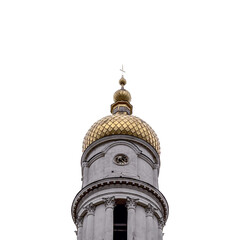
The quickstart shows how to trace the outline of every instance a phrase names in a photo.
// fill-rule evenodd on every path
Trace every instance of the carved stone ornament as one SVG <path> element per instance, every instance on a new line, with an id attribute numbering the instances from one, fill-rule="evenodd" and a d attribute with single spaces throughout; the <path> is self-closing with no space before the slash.
<path id="1" fill-rule="evenodd" d="M 138 199 L 133 199 L 129 197 L 127 197 L 126 205 L 127 209 L 134 209 L 135 211 L 137 203 Z"/>
<path id="2" fill-rule="evenodd" d="M 127 165 L 128 163 L 128 157 L 126 155 L 122 154 L 119 154 L 114 157 L 114 162 L 115 164 L 123 166 L 123 165 Z"/>
<path id="3" fill-rule="evenodd" d="M 83 217 L 78 217 L 76 222 L 77 228 L 79 228 L 83 226 Z"/>
<path id="4" fill-rule="evenodd" d="M 83 169 L 85 167 L 88 167 L 88 162 L 83 162 L 82 165 Z"/>
<path id="5" fill-rule="evenodd" d="M 164 218 L 162 216 L 159 220 L 158 218 L 158 229 L 159 227 L 162 231 L 165 224 Z"/>
<path id="6" fill-rule="evenodd" d="M 114 209 L 112 208 L 114 208 L 116 204 L 115 201 L 115 197 L 113 196 L 114 197 L 103 198 L 103 199 L 105 202 L 105 209 L 110 208 Z"/>
<path id="7" fill-rule="evenodd" d="M 147 204 L 149 205 L 145 208 L 146 216 L 149 217 L 153 217 L 154 212 L 154 208 L 151 204 Z"/>
<path id="8" fill-rule="evenodd" d="M 87 211 L 87 215 L 94 215 L 95 209 L 96 208 L 94 204 L 92 203 L 90 203 L 90 204 L 85 207 L 85 208 Z"/>
<path id="9" fill-rule="evenodd" d="M 159 167 L 159 164 L 153 164 L 153 169 L 159 169 L 160 165 Z"/>

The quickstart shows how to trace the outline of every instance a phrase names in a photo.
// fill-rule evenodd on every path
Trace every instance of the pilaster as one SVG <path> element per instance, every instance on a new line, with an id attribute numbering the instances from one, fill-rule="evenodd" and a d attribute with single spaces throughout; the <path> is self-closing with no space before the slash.
<path id="1" fill-rule="evenodd" d="M 161 217 L 162 218 L 158 219 L 158 239 L 161 240 L 163 239 L 163 234 L 162 230 L 163 232 L 164 223 L 164 219 Z"/>
<path id="2" fill-rule="evenodd" d="M 82 233 L 83 227 L 83 218 L 81 217 L 80 216 L 77 220 L 77 240 L 83 240 L 82 235 L 84 234 Z"/>
<path id="3" fill-rule="evenodd" d="M 154 164 L 153 171 L 153 182 L 154 186 L 158 188 L 158 177 L 159 165 L 158 164 Z"/>
<path id="4" fill-rule="evenodd" d="M 115 197 L 111 197 L 107 198 L 104 198 L 105 204 L 105 225 L 104 236 L 105 236 L 104 240 L 112 240 L 113 238 L 113 212 L 115 205 Z"/>
<path id="5" fill-rule="evenodd" d="M 87 223 L 86 236 L 88 240 L 93 240 L 94 232 L 94 221 L 95 205 L 92 203 L 89 204 L 89 205 L 84 208 L 87 210 Z"/>
<path id="6" fill-rule="evenodd" d="M 137 202 L 137 199 L 132 199 L 134 198 L 127 197 L 126 208 L 127 206 L 128 214 L 128 219 L 127 234 L 127 238 L 128 240 L 132 240 L 134 239 L 135 231 L 135 214 Z"/>
<path id="7" fill-rule="evenodd" d="M 89 168 L 88 167 L 88 163 L 87 162 L 83 162 L 82 164 L 83 174 L 82 181 L 83 179 L 83 186 L 85 186 L 87 184 L 88 180 L 88 172 Z"/>
<path id="8" fill-rule="evenodd" d="M 147 239 L 149 240 L 153 240 L 153 221 L 154 209 L 152 205 L 151 204 L 147 204 L 149 205 L 145 208 L 146 215 L 147 229 Z"/>

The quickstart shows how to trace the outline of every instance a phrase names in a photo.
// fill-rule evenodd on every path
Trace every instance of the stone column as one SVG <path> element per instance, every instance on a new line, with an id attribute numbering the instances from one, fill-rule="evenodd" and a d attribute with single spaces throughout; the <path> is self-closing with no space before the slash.
<path id="1" fill-rule="evenodd" d="M 113 212 L 115 205 L 115 197 L 111 197 L 107 198 L 104 198 L 105 204 L 105 221 L 104 240 L 113 240 L 113 226 L 114 222 L 113 217 Z"/>
<path id="2" fill-rule="evenodd" d="M 128 197 L 127 198 L 126 206 L 128 210 L 127 228 L 127 240 L 134 240 L 135 232 L 135 220 L 136 222 L 135 215 L 137 199 L 133 199 Z"/>
<path id="3" fill-rule="evenodd" d="M 147 204 L 149 205 L 145 208 L 146 213 L 146 217 L 147 229 L 147 239 L 149 240 L 153 240 L 153 219 L 154 209 L 152 205 L 151 204 Z"/>
<path id="4" fill-rule="evenodd" d="M 164 220 L 165 219 L 162 218 L 158 219 L 158 239 L 161 240 L 163 239 L 163 233 L 162 233 L 164 225 Z"/>
<path id="5" fill-rule="evenodd" d="M 87 186 L 88 176 L 88 163 L 87 162 L 83 162 L 82 164 L 83 174 L 82 178 L 83 182 L 83 188 L 86 184 Z"/>
<path id="6" fill-rule="evenodd" d="M 86 238 L 88 240 L 95 240 L 93 239 L 94 235 L 94 217 L 95 207 L 93 203 L 91 203 L 86 207 L 87 213 L 87 221 Z"/>
<path id="7" fill-rule="evenodd" d="M 82 233 L 83 225 L 83 218 L 81 217 L 77 219 L 77 240 L 83 240 L 82 234 L 84 233 Z"/>

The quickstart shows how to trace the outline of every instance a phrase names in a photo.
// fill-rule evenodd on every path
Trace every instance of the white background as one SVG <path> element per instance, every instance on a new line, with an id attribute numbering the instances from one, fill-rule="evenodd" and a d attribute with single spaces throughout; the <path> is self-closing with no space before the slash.
<path id="1" fill-rule="evenodd" d="M 162 163 L 159 181 L 161 190 L 168 200 L 170 208 L 170 215 L 166 226 L 164 240 L 240 239 L 239 220 L 240 213 L 239 174 L 240 115 L 239 111 L 240 97 L 239 90 L 240 70 L 240 12 L 239 1 L 229 0 L 136 1 L 132 0 L 111 1 L 37 0 L 1 0 L 0 5 L 0 145 L 0 239 L 49 240 L 76 239 L 70 211 L 73 198 L 81 188 L 81 172 L 80 168 L 81 146 L 85 133 L 95 121 L 109 114 L 113 93 L 119 88 L 118 81 L 122 75 L 119 70 L 124 63 L 126 72 L 125 76 L 128 82 L 126 88 L 131 92 L 135 115 L 149 123 L 158 135 L 161 142 L 161 157 Z"/>

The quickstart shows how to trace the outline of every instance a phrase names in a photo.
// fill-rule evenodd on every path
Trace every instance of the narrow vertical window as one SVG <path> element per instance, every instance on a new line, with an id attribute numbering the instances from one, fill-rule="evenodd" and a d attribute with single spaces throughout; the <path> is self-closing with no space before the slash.
<path id="1" fill-rule="evenodd" d="M 120 205 L 116 205 L 116 206 L 114 209 L 114 240 L 127 240 L 127 209 L 125 206 L 125 204 L 118 204 Z"/>

